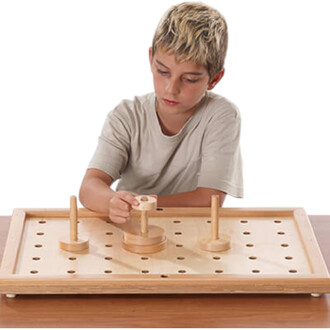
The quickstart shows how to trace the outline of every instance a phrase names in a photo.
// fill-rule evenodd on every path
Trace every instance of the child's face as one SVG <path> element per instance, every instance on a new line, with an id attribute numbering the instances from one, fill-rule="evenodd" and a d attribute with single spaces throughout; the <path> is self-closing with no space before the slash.
<path id="1" fill-rule="evenodd" d="M 164 114 L 189 114 L 194 112 L 198 103 L 199 103 L 207 90 L 211 90 L 223 76 L 223 69 L 211 82 L 207 69 L 203 66 L 191 61 L 180 63 L 176 61 L 175 56 L 157 50 L 152 58 L 151 48 L 149 52 L 150 63 L 153 76 L 155 92 L 157 99 L 157 110 L 162 112 Z"/>

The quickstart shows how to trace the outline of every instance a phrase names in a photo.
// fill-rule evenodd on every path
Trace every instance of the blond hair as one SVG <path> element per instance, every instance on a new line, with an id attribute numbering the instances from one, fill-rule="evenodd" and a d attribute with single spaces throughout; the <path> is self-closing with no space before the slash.
<path id="1" fill-rule="evenodd" d="M 159 50 L 174 54 L 178 62 L 193 61 L 198 64 L 205 66 L 211 79 L 223 68 L 227 49 L 228 40 L 227 25 L 223 16 L 216 10 L 202 3 L 190 2 L 184 2 L 169 9 L 162 18 L 157 28 L 153 39 L 152 48 L 152 54 Z"/>

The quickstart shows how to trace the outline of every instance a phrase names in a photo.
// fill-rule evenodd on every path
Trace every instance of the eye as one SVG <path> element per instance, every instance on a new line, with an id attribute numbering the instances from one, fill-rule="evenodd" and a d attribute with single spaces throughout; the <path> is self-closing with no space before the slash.
<path id="1" fill-rule="evenodd" d="M 169 73 L 167 71 L 163 71 L 159 69 L 157 69 L 157 72 L 162 75 L 165 75 Z"/>
<path id="2" fill-rule="evenodd" d="M 192 79 L 186 78 L 186 81 L 189 83 L 195 83 L 199 80 L 197 79 Z"/>

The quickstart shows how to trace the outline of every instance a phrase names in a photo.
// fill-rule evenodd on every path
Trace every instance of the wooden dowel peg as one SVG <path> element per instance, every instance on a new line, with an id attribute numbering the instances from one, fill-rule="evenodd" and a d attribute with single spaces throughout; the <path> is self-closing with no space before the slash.
<path id="1" fill-rule="evenodd" d="M 147 212 L 151 210 L 155 210 L 157 207 L 157 199 L 153 197 L 149 196 L 137 196 L 136 198 L 139 202 L 139 206 L 131 206 L 135 209 L 141 211 L 140 224 L 140 228 L 141 234 L 142 236 L 146 236 L 148 232 L 148 214 Z"/>
<path id="2" fill-rule="evenodd" d="M 76 252 L 88 249 L 89 247 L 89 243 L 88 239 L 86 239 L 78 238 L 78 216 L 77 201 L 76 196 L 71 196 L 70 199 L 70 209 L 69 214 L 70 228 L 70 232 L 68 236 L 63 239 L 61 239 L 59 243 L 61 249 L 71 252 Z"/>
<path id="3" fill-rule="evenodd" d="M 77 207 L 77 203 L 76 196 L 71 196 L 70 199 L 70 237 L 71 241 L 76 242 L 78 239 L 77 228 L 78 224 L 77 219 L 77 212 L 78 214 Z"/>
<path id="4" fill-rule="evenodd" d="M 225 234 L 219 234 L 219 195 L 212 195 L 211 204 L 211 234 L 203 237 L 200 239 L 199 244 L 200 248 L 207 251 L 216 252 L 228 250 L 230 247 L 230 237 Z"/>
<path id="5" fill-rule="evenodd" d="M 211 234 L 212 240 L 217 240 L 219 236 L 218 234 L 219 228 L 219 224 L 218 226 L 219 220 L 219 195 L 212 195 L 211 204 Z"/>
<path id="6" fill-rule="evenodd" d="M 141 234 L 144 236 L 146 236 L 148 232 L 148 220 L 147 211 L 141 211 Z"/>

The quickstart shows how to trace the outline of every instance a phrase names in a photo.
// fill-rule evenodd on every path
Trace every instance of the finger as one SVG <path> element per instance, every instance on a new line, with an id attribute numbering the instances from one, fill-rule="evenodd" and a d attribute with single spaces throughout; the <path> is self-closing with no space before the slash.
<path id="1" fill-rule="evenodd" d="M 111 204 L 110 205 L 113 209 L 117 209 L 122 211 L 126 211 L 127 212 L 131 210 L 131 205 L 125 201 L 121 199 L 118 198 L 118 199 L 113 200 Z"/>
<path id="2" fill-rule="evenodd" d="M 113 216 L 109 218 L 111 219 L 111 221 L 115 223 L 121 224 L 126 223 L 129 219 L 129 218 L 117 216 Z"/>
<path id="3" fill-rule="evenodd" d="M 111 212 L 110 212 L 112 216 L 116 217 L 119 216 L 117 217 L 129 218 L 130 216 L 130 212 L 126 211 L 122 211 L 122 210 L 117 209 L 115 210 L 111 210 Z"/>
<path id="4" fill-rule="evenodd" d="M 134 198 L 136 197 L 132 194 L 133 193 L 127 192 L 121 191 L 123 192 L 118 192 L 118 195 L 119 193 L 121 199 L 128 203 L 130 205 L 138 206 L 139 204 L 138 200 Z"/>
<path id="5" fill-rule="evenodd" d="M 123 223 L 130 219 L 130 212 L 117 210 L 109 209 L 109 218 L 114 222 L 119 223 Z"/>

